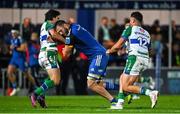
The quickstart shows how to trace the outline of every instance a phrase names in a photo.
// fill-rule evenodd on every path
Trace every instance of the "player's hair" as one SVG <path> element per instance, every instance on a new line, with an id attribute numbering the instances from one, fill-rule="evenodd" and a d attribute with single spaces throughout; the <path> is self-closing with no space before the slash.
<path id="1" fill-rule="evenodd" d="M 104 16 L 100 19 L 103 20 L 108 20 L 108 17 Z"/>
<path id="2" fill-rule="evenodd" d="M 59 20 L 55 23 L 55 27 L 58 26 L 63 26 L 65 24 L 69 24 L 65 21 L 63 20 Z"/>
<path id="3" fill-rule="evenodd" d="M 140 12 L 136 11 L 137 12 L 132 12 L 131 15 L 131 17 L 133 17 L 141 23 L 143 22 L 143 16 Z"/>
<path id="4" fill-rule="evenodd" d="M 60 12 L 53 9 L 48 10 L 45 14 L 45 21 L 50 20 L 51 20 L 61 14 L 60 13 Z"/>

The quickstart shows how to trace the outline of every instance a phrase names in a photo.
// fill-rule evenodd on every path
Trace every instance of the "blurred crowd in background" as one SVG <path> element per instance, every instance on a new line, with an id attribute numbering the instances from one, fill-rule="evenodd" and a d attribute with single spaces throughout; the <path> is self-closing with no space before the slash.
<path id="1" fill-rule="evenodd" d="M 61 93 L 65 95 L 67 94 L 66 90 L 68 83 L 69 77 L 72 76 L 74 82 L 75 94 L 87 94 L 86 85 L 86 80 L 88 65 L 88 58 L 82 53 L 74 51 L 70 58 L 63 59 L 61 66 L 62 79 L 61 84 L 57 87 L 56 95 Z M 157 42 L 159 42 L 162 50 L 162 66 L 168 66 L 168 50 L 169 46 L 168 41 L 168 26 L 162 26 L 159 20 L 155 20 L 152 25 L 142 25 L 150 33 L 152 40 L 152 54 L 151 61 L 149 65 L 151 68 L 155 66 L 155 60 L 157 49 L 158 49 Z M 110 48 L 117 42 L 126 26 L 129 26 L 129 19 L 127 18 L 124 19 L 124 24 L 120 25 L 118 24 L 116 19 L 110 19 L 107 17 L 102 17 L 99 21 L 101 24 L 98 30 L 98 35 L 97 39 L 106 49 Z M 10 47 L 12 36 L 12 30 L 20 30 L 20 24 L 10 25 L 12 24 L 0 24 L 0 64 L 1 62 L 0 68 L 7 68 L 9 61 L 11 57 Z M 27 42 L 28 48 L 29 48 L 33 47 L 37 50 L 32 53 L 35 55 L 37 60 L 40 47 L 39 42 L 39 36 L 41 24 L 35 25 L 31 23 L 31 18 L 26 17 L 28 18 L 24 18 L 22 25 L 22 36 L 18 35 L 23 39 L 23 41 Z M 180 65 L 180 50 L 179 46 L 180 42 L 180 30 L 175 21 L 172 21 L 172 34 L 173 38 L 172 45 L 172 66 L 179 67 Z M 127 55 L 127 47 L 125 44 L 118 52 L 111 55 L 110 56 L 109 62 L 108 66 L 124 66 L 126 61 Z M 33 76 L 38 77 L 38 72 L 40 68 L 37 61 L 31 65 L 30 59 L 31 53 L 27 48 L 26 56 L 27 54 L 27 62 L 31 70 Z M 58 47 L 60 55 L 63 45 L 59 45 Z M 75 23 L 75 19 L 71 18 L 68 20 L 72 23 Z"/>
<path id="2" fill-rule="evenodd" d="M 168 26 L 161 26 L 160 21 L 156 19 L 152 25 L 142 25 L 142 27 L 148 31 L 150 33 L 151 37 L 151 43 L 152 53 L 151 62 L 149 65 L 149 67 L 154 67 L 155 65 L 155 60 L 158 47 L 157 42 L 160 42 L 162 52 L 161 56 L 162 60 L 162 66 L 168 66 L 168 55 L 169 41 L 168 36 L 169 38 L 168 31 L 169 31 Z M 126 26 L 129 26 L 129 19 L 127 18 L 124 19 L 124 23 L 123 25 L 119 25 L 115 19 L 108 19 L 108 17 L 102 17 L 101 22 L 101 26 L 99 27 L 98 34 L 98 40 L 104 47 L 108 49 L 109 48 L 119 39 L 122 33 Z M 180 65 L 180 51 L 179 47 L 180 41 L 180 27 L 176 25 L 176 23 L 173 19 L 172 22 L 172 40 L 172 66 L 175 67 L 179 67 Z M 118 53 L 114 53 L 116 54 L 110 56 L 109 65 L 122 66 L 125 62 L 127 54 L 126 53 L 126 47 L 128 46 L 124 46 Z"/>

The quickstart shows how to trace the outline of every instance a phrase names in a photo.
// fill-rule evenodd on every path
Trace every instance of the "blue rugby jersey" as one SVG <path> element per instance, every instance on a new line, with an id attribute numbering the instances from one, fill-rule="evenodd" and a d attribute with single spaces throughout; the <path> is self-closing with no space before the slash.
<path id="1" fill-rule="evenodd" d="M 106 49 L 99 43 L 98 43 L 92 35 L 85 29 L 78 24 L 72 24 L 70 27 L 70 32 L 68 36 L 67 35 L 65 44 L 68 45 L 72 45 L 78 50 L 81 52 L 82 52 L 90 59 L 99 54 L 104 54 L 106 53 Z"/>
<path id="2" fill-rule="evenodd" d="M 20 47 L 20 46 L 23 42 L 24 41 L 20 38 L 12 38 L 11 41 L 11 45 L 13 45 L 15 47 L 12 51 L 12 57 L 15 58 L 24 57 L 25 59 L 25 52 L 17 51 L 16 48 L 19 47 Z"/>

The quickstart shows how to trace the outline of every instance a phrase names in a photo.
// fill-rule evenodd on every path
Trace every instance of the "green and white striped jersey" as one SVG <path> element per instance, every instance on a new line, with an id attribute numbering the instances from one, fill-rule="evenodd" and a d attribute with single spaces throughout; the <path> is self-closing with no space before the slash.
<path id="1" fill-rule="evenodd" d="M 49 32 L 49 30 L 54 29 L 54 24 L 50 23 L 49 21 L 45 21 L 42 25 L 41 28 L 40 37 L 40 41 L 41 49 L 47 48 L 45 49 L 47 50 L 51 49 L 52 50 L 57 50 L 57 43 L 53 42 L 48 42 L 48 40 L 47 39 L 51 36 Z"/>
<path id="2" fill-rule="evenodd" d="M 149 49 L 151 44 L 150 41 L 151 43 L 150 38 L 151 40 L 150 35 L 146 30 L 145 31 L 142 27 L 138 26 L 129 26 L 123 31 L 122 35 L 122 39 L 123 38 L 128 42 L 127 45 L 128 51 L 128 55 L 132 55 L 144 57 L 149 58 Z"/>

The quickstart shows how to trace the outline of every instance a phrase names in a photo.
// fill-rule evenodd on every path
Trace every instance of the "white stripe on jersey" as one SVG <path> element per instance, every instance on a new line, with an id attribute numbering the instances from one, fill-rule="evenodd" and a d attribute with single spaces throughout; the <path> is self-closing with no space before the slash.
<path id="1" fill-rule="evenodd" d="M 100 66 L 102 57 L 102 55 L 97 55 L 96 61 L 95 65 L 98 66 Z"/>

